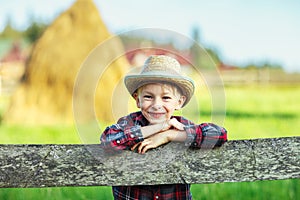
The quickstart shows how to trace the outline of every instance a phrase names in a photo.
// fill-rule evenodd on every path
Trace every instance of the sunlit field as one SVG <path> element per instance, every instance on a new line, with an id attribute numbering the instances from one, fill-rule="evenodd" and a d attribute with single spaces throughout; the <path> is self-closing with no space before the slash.
<path id="1" fill-rule="evenodd" d="M 225 86 L 226 102 L 226 117 L 223 125 L 228 131 L 229 140 L 234 140 L 260 138 L 267 138 L 299 136 L 300 124 L 300 85 L 247 85 L 243 86 Z M 237 183 L 199 184 L 191 186 L 194 199 L 250 199 L 300 199 L 300 183 L 299 179 L 292 179 L 290 180 L 249 182 Z M 0 124 L 0 144 L 46 144 L 54 143 L 59 144 L 77 144 L 81 143 L 75 126 L 62 125 L 52 126 L 12 126 Z M 110 187 L 65 187 L 61 188 L 42 188 L 20 189 L 16 188 L 10 189 L 0 189 L 0 199 L 78 199 L 112 199 Z M 201 121 L 209 121 L 211 118 L 211 114 L 210 106 L 206 106 L 209 102 L 209 98 L 205 97 L 199 103 L 201 108 L 200 117 Z M 0 100 L 0 115 L 3 115 L 9 98 L 2 96 Z M 187 115 L 200 115 L 192 111 Z"/>
<path id="2" fill-rule="evenodd" d="M 299 136 L 300 120 L 300 115 L 299 111 L 300 105 L 300 85 L 296 86 L 260 86 L 234 87 L 226 88 L 226 94 L 227 104 L 225 126 L 229 131 L 229 139 L 238 139 L 261 138 L 295 136 Z"/>

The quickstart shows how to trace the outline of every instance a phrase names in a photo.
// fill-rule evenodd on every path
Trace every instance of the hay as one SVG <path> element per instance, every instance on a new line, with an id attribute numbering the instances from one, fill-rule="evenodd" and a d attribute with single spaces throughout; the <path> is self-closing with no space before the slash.
<path id="1" fill-rule="evenodd" d="M 58 17 L 45 31 L 33 48 L 27 64 L 23 81 L 12 97 L 11 103 L 8 110 L 4 116 L 3 123 L 26 123 L 43 124 L 66 123 L 73 122 L 72 100 L 73 90 L 75 79 L 81 65 L 90 52 L 99 44 L 111 36 L 101 19 L 98 11 L 92 0 L 78 0 L 67 10 Z M 104 97 L 110 100 L 114 87 L 128 69 L 128 64 L 126 59 L 121 57 L 112 64 L 105 76 L 101 79 L 105 84 L 105 90 L 96 92 L 95 97 L 96 106 L 99 110 L 96 115 L 100 121 L 112 121 L 111 106 L 111 101 L 103 101 Z M 99 66 L 106 63 L 100 63 L 107 57 L 106 53 L 113 57 L 119 55 L 123 48 L 121 43 L 116 42 L 113 46 L 108 47 L 105 54 L 100 54 L 97 61 Z M 88 120 L 90 117 L 87 111 L 87 116 L 83 117 Z"/>

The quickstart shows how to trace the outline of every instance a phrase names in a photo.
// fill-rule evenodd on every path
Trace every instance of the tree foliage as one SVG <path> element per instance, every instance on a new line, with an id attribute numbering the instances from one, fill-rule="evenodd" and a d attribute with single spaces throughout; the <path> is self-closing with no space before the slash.
<path id="1" fill-rule="evenodd" d="M 34 21 L 35 22 L 31 23 L 29 27 L 24 31 L 24 35 L 26 39 L 28 39 L 29 42 L 34 43 L 42 34 L 47 26 L 43 23 L 39 23 Z"/>
<path id="2" fill-rule="evenodd" d="M 3 30 L 0 34 L 0 38 L 7 39 L 7 38 L 18 39 L 22 37 L 22 31 L 20 31 L 14 28 L 12 24 L 12 22 L 10 18 L 8 18 L 6 22 L 6 24 Z"/>
<path id="3" fill-rule="evenodd" d="M 37 20 L 33 18 L 32 19 L 28 27 L 24 30 L 20 30 L 16 28 L 12 25 L 12 22 L 9 17 L 8 19 L 5 26 L 5 27 L 1 33 L 0 34 L 0 39 L 14 39 L 12 40 L 19 39 L 24 39 L 30 42 L 30 43 L 34 43 L 41 35 L 43 33 L 47 26 L 47 24 L 40 22 Z"/>

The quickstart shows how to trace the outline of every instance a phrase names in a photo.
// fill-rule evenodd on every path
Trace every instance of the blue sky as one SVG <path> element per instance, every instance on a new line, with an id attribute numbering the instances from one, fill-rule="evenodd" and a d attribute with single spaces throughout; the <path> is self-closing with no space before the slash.
<path id="1" fill-rule="evenodd" d="M 212 1 L 206 0 L 164 0 L 166 1 L 158 0 L 144 1 L 136 0 L 94 0 L 100 12 L 100 15 L 111 32 L 116 33 L 138 28 L 158 28 L 171 30 L 190 37 L 193 27 L 198 27 L 200 30 L 201 42 L 206 46 L 212 47 L 217 49 L 221 57 L 226 63 L 236 65 L 250 63 L 260 63 L 264 62 L 277 63 L 283 65 L 286 70 L 290 72 L 296 71 L 300 72 L 300 1 L 296 0 L 253 0 L 249 1 L 235 0 L 216 0 Z M 0 0 L 0 32 L 9 16 L 16 27 L 25 28 L 28 24 L 30 16 L 46 21 L 50 21 L 72 4 L 75 0 Z"/>

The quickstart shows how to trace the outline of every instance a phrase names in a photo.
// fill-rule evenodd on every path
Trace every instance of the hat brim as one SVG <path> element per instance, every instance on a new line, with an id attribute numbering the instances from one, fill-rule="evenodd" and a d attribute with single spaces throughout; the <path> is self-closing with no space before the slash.
<path id="1" fill-rule="evenodd" d="M 170 76 L 154 74 L 141 74 L 139 75 L 129 75 L 124 78 L 124 82 L 127 89 L 132 96 L 135 93 L 138 88 L 147 84 L 154 83 L 168 83 L 176 86 L 181 90 L 182 94 L 182 95 L 186 97 L 186 101 L 183 105 L 183 107 L 188 103 L 193 95 L 194 91 L 194 85 L 193 80 L 188 77 L 173 75 L 175 76 Z"/>

